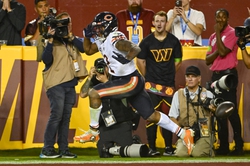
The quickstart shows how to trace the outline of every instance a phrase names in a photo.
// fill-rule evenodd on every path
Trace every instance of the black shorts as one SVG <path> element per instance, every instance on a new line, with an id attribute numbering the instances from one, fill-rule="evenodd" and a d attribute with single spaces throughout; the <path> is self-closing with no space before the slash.
<path id="1" fill-rule="evenodd" d="M 172 97 L 169 97 L 157 95 L 153 93 L 148 93 L 150 97 L 155 110 L 160 111 L 166 114 L 167 115 L 168 115 L 170 108 L 172 100 Z"/>

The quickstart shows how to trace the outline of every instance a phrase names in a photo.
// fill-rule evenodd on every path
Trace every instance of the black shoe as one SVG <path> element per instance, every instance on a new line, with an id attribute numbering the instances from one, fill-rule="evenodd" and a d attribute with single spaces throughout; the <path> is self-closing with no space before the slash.
<path id="1" fill-rule="evenodd" d="M 160 152 L 156 150 L 150 149 L 149 148 L 149 152 L 148 156 L 150 157 L 151 155 L 151 157 L 156 156 L 160 156 Z"/>
<path id="2" fill-rule="evenodd" d="M 46 150 L 44 148 L 39 156 L 41 158 L 57 158 L 61 157 L 59 153 L 57 153 L 54 149 L 50 149 Z"/>
<path id="3" fill-rule="evenodd" d="M 219 148 L 215 150 L 215 154 L 218 155 L 228 155 L 229 153 L 229 149 Z"/>
<path id="4" fill-rule="evenodd" d="M 238 148 L 234 147 L 236 148 L 227 155 L 232 156 L 243 156 L 244 154 L 243 148 Z"/>
<path id="5" fill-rule="evenodd" d="M 163 156 L 170 156 L 174 155 L 174 149 L 171 147 L 166 147 L 165 149 L 165 153 L 164 151 Z"/>
<path id="6" fill-rule="evenodd" d="M 65 151 L 60 151 L 60 154 L 62 158 L 77 158 L 77 155 L 73 153 L 72 153 L 68 150 L 63 150 Z"/>

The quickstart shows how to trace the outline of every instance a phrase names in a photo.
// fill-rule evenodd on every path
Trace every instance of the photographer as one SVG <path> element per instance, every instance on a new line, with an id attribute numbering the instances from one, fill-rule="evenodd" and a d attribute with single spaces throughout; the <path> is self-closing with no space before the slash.
<path id="1" fill-rule="evenodd" d="M 176 156 L 183 157 L 185 156 L 202 157 L 211 155 L 214 156 L 214 153 L 211 148 L 213 144 L 210 140 L 212 136 L 211 131 L 211 111 L 215 110 L 214 106 L 209 103 L 204 102 L 209 99 L 213 99 L 213 94 L 209 91 L 199 85 L 201 82 L 201 74 L 199 69 L 195 66 L 190 66 L 186 68 L 185 81 L 186 79 L 186 87 L 178 90 L 174 95 L 171 105 L 169 116 L 175 123 L 182 127 L 186 128 L 190 128 L 194 131 L 194 135 L 193 150 L 189 152 L 186 146 L 181 139 L 178 139 L 175 152 Z"/>
<path id="2" fill-rule="evenodd" d="M 250 42 L 250 18 L 249 16 L 245 21 L 244 22 L 244 27 L 245 25 L 244 32 L 248 33 L 243 36 L 237 36 L 239 37 L 237 43 L 240 49 L 241 49 L 242 57 L 245 65 L 249 70 L 250 68 L 250 55 L 247 50 L 246 48 L 246 44 Z M 250 16 L 250 9 L 248 8 L 249 15 Z"/>
<path id="3" fill-rule="evenodd" d="M 239 38 L 237 42 L 237 43 L 241 50 L 243 61 L 245 65 L 249 70 L 250 68 L 250 55 L 247 50 L 246 47 L 246 40 L 248 39 L 244 39 L 247 38 L 249 38 L 250 36 L 250 34 L 249 34 L 243 38 Z"/>
<path id="4" fill-rule="evenodd" d="M 68 144 L 68 138 L 69 124 L 71 116 L 72 108 L 74 106 L 76 99 L 76 94 L 75 87 L 78 83 L 80 81 L 87 76 L 87 72 L 84 61 L 82 59 L 80 52 L 83 52 L 82 42 L 73 36 L 72 31 L 72 26 L 71 19 L 68 13 L 61 13 L 52 21 L 57 22 L 56 27 L 49 27 L 48 34 L 48 42 L 46 46 L 42 55 L 42 60 L 45 65 L 45 69 L 43 71 L 43 77 L 44 85 L 50 104 L 51 109 L 49 118 L 44 135 L 44 145 L 40 154 L 40 158 L 56 158 L 60 157 L 65 158 L 76 158 L 77 156 L 69 151 Z M 54 145 L 57 137 L 57 141 L 59 149 L 59 153 L 55 151 Z"/>
<path id="5" fill-rule="evenodd" d="M 103 105 L 99 121 L 99 127 L 100 135 L 95 137 L 96 140 L 100 139 L 97 144 L 99 155 L 102 158 L 113 157 L 113 155 L 107 152 L 108 149 L 115 146 L 127 146 L 133 144 L 132 137 L 132 120 L 135 115 L 135 113 L 130 106 L 127 106 L 126 99 L 121 100 L 117 99 L 102 99 L 102 103 Z M 91 68 L 89 72 L 88 78 L 81 88 L 80 97 L 84 98 L 88 96 L 88 91 L 94 86 L 102 83 L 109 82 L 110 76 L 108 72 L 108 68 L 103 59 L 104 58 L 99 58 L 95 60 L 94 67 Z M 81 136 L 75 136 L 73 140 L 78 141 L 81 143 L 87 142 L 89 141 L 81 140 Z"/>

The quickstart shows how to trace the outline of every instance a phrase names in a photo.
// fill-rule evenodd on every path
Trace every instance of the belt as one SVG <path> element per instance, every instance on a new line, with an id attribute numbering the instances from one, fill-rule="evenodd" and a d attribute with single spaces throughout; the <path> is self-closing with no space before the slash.
<path id="1" fill-rule="evenodd" d="M 219 71 L 213 71 L 213 73 L 218 74 L 229 74 L 234 72 L 235 70 L 236 72 L 236 68 L 232 68 L 232 69 L 223 70 Z"/>

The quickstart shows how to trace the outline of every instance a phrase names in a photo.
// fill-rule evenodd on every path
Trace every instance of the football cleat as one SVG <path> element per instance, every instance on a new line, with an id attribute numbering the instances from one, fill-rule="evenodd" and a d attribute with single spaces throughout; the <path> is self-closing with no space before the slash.
<path id="1" fill-rule="evenodd" d="M 99 139 L 99 131 L 95 131 L 90 129 L 88 131 L 84 131 L 85 130 L 79 129 L 81 130 L 84 132 L 85 132 L 85 133 L 79 136 L 75 136 L 73 139 L 77 142 L 81 143 L 92 142 L 97 142 Z"/>
<path id="2" fill-rule="evenodd" d="M 188 155 L 191 155 L 192 149 L 193 151 L 194 143 L 194 131 L 192 129 L 188 129 L 184 131 L 183 130 L 184 137 L 182 137 L 183 139 L 183 144 L 187 147 L 188 153 Z"/>

